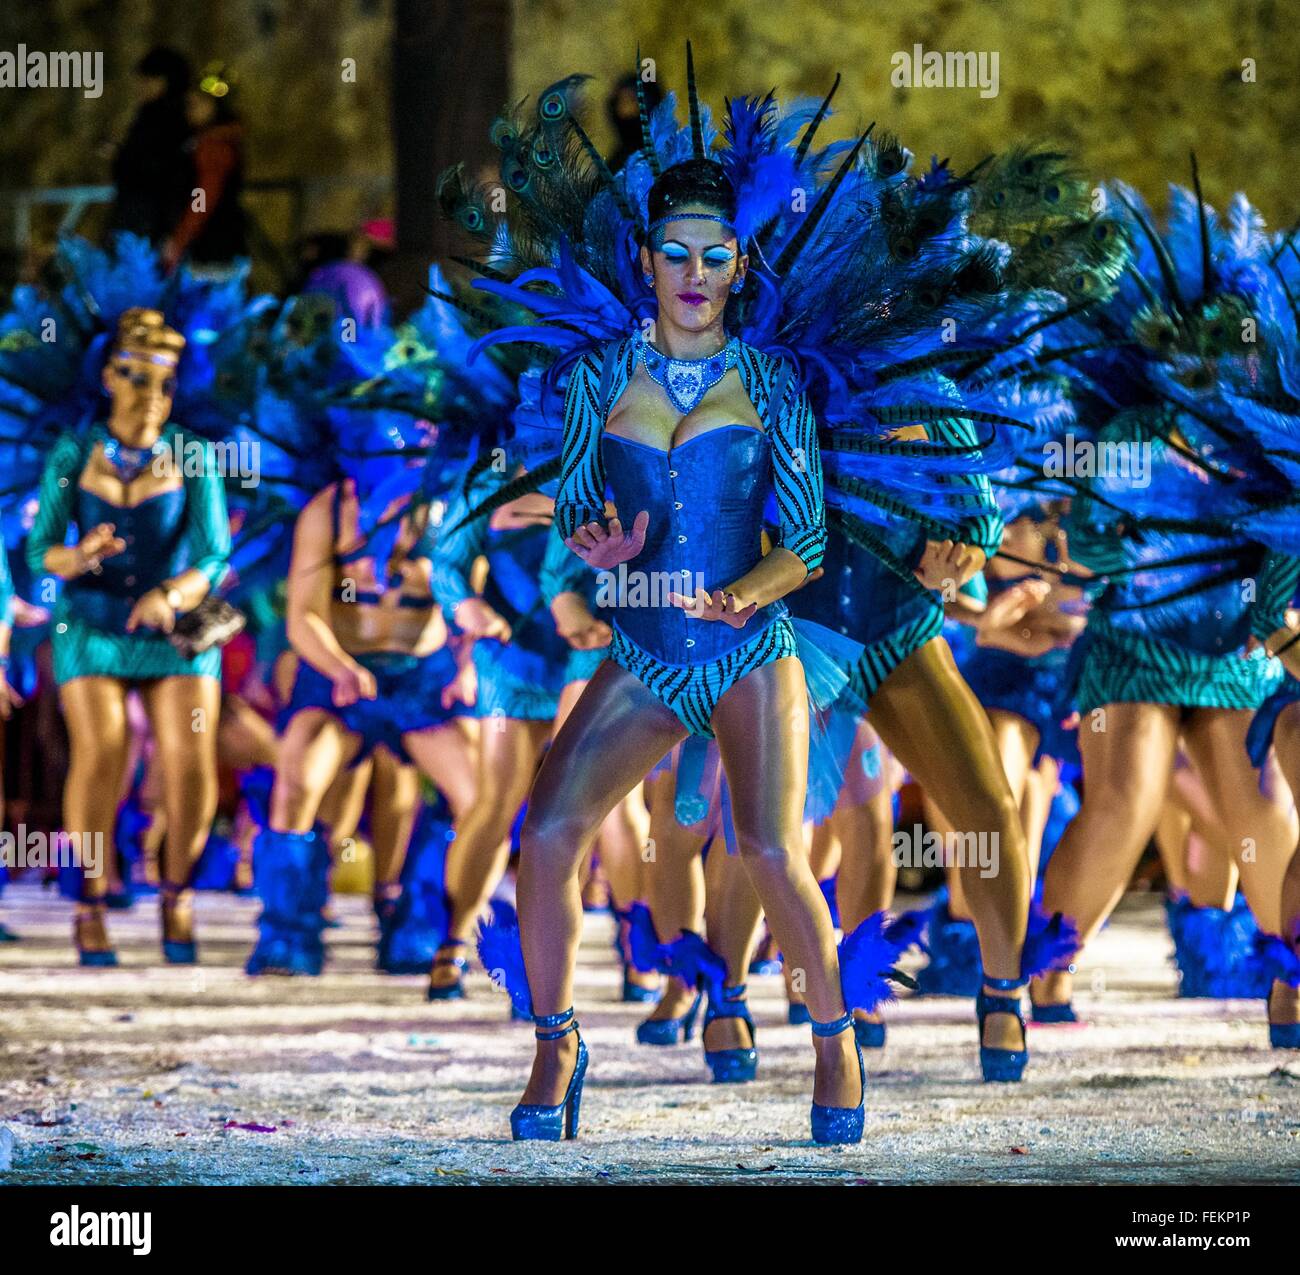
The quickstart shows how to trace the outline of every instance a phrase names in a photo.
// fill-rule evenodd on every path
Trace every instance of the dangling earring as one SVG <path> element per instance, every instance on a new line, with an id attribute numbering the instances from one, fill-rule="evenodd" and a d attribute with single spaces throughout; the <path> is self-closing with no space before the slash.
<path id="1" fill-rule="evenodd" d="M 743 276 L 737 278 L 732 284 L 729 289 L 732 294 L 738 294 L 743 290 L 744 284 Z"/>
<path id="2" fill-rule="evenodd" d="M 653 287 L 654 283 L 654 278 L 653 274 L 643 273 L 643 277 L 645 284 L 649 287 Z"/>

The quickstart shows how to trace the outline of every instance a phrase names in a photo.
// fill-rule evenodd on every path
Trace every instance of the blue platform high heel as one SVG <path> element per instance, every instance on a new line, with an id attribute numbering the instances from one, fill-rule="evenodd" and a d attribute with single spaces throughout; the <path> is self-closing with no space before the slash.
<path id="1" fill-rule="evenodd" d="M 691 1004 L 684 1015 L 661 1019 L 647 1019 L 640 1023 L 636 1030 L 636 1038 L 639 1044 L 658 1046 L 670 1046 L 688 1042 L 693 1038 L 696 1021 L 703 994 L 697 991 Z"/>
<path id="2" fill-rule="evenodd" d="M 463 984 L 463 975 L 468 966 L 468 958 L 458 955 L 453 957 L 436 955 L 432 963 L 433 967 L 455 967 L 457 971 L 456 981 L 444 986 L 431 983 L 427 986 L 426 997 L 429 1002 L 465 999 L 466 994 Z M 439 948 L 458 948 L 467 946 L 464 939 L 445 939 Z"/>
<path id="3" fill-rule="evenodd" d="M 860 1071 L 862 1099 L 855 1108 L 825 1106 L 814 1101 L 811 1106 L 811 1129 L 813 1141 L 822 1145 L 859 1143 L 862 1139 L 865 1121 L 865 1092 L 866 1084 L 865 1067 L 861 1049 L 854 1039 Z M 836 1036 L 849 1029 L 854 1021 L 851 1012 L 829 1022 L 809 1019 L 813 1034 L 823 1038 Z"/>
<path id="4" fill-rule="evenodd" d="M 862 1048 L 871 1049 L 883 1048 L 886 1042 L 886 1026 L 884 1022 L 877 1022 L 860 1019 L 855 1016 L 853 1024 L 856 1043 Z"/>
<path id="5" fill-rule="evenodd" d="M 657 1002 L 660 996 L 658 988 L 643 986 L 632 981 L 632 967 L 624 961 L 622 982 L 621 999 L 623 1003 L 638 1003 L 643 1004 Z"/>
<path id="6" fill-rule="evenodd" d="M 705 1060 L 711 1071 L 714 1083 L 746 1083 L 755 1079 L 758 1062 L 755 1026 L 745 999 L 747 985 L 743 984 L 722 988 L 721 999 L 718 1003 L 710 996 L 703 1027 L 705 1036 L 711 1023 L 722 1018 L 734 1018 L 742 1020 L 748 1026 L 751 1042 L 751 1046 L 716 1050 L 705 1049 Z"/>
<path id="7" fill-rule="evenodd" d="M 94 940 L 102 936 L 107 941 L 104 918 L 104 903 L 96 902 L 82 902 L 74 919 L 74 941 L 78 954 L 79 964 L 84 967 L 114 967 L 118 965 L 118 958 L 115 950 L 99 946 Z"/>
<path id="8" fill-rule="evenodd" d="M 1071 1002 L 1057 1004 L 1039 1005 L 1035 1004 L 1031 1005 L 1031 1017 L 1033 1022 L 1037 1024 L 1056 1024 L 1075 1023 L 1079 1021 L 1076 1013 Z"/>
<path id="9" fill-rule="evenodd" d="M 198 963 L 197 946 L 193 936 L 193 891 L 189 887 L 163 881 L 160 891 L 162 930 L 162 950 L 164 961 L 172 965 L 193 965 Z M 189 938 L 175 939 L 168 936 L 178 931 L 189 934 Z"/>
<path id="10" fill-rule="evenodd" d="M 1027 982 L 1026 978 L 996 979 L 985 976 L 977 998 L 977 1014 L 980 1036 L 980 1062 L 984 1082 L 1016 1083 L 1020 1081 L 1028 1060 L 1027 1039 L 1020 994 Z M 1013 1050 L 987 1047 L 982 1041 L 985 1021 L 990 1013 L 1012 1013 L 1019 1023 L 1023 1044 L 1021 1048 Z M 995 991 L 986 991 L 984 984 Z"/>
<path id="11" fill-rule="evenodd" d="M 1269 1016 L 1269 1037 L 1271 1047 L 1278 1049 L 1300 1049 L 1300 1023 L 1274 1023 L 1271 1018 L 1272 987 L 1266 999 L 1266 1012 Z"/>
<path id="12" fill-rule="evenodd" d="M 576 1138 L 578 1133 L 581 1096 L 588 1062 L 588 1051 L 579 1034 L 577 1060 L 563 1100 L 558 1105 L 518 1104 L 510 1114 L 513 1140 L 534 1140 L 557 1141 Z M 540 1041 L 555 1041 L 579 1030 L 572 1007 L 558 1014 L 534 1017 L 535 1037 Z"/>

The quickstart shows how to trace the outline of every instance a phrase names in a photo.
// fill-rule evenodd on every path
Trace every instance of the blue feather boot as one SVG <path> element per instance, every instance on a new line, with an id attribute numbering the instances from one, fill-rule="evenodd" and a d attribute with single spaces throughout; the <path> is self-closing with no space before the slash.
<path id="1" fill-rule="evenodd" d="M 581 1096 L 588 1063 L 588 1053 L 579 1033 L 577 1060 L 563 1099 L 559 1105 L 517 1104 L 510 1116 L 513 1140 L 574 1140 L 578 1135 Z M 540 1041 L 555 1041 L 578 1031 L 579 1025 L 573 1016 L 575 1011 L 571 1008 L 556 1015 L 534 1016 L 535 1036 Z"/>
<path id="2" fill-rule="evenodd" d="M 866 1085 L 865 1066 L 860 1048 L 854 1040 L 859 1064 L 862 1090 L 862 1098 L 856 1108 L 825 1106 L 814 1101 L 811 1106 L 810 1120 L 813 1142 L 823 1145 L 852 1144 L 862 1141 L 865 1121 L 865 1091 Z M 853 1021 L 851 1013 L 830 1022 L 810 1021 L 813 1035 L 824 1038 L 835 1036 L 850 1028 Z"/>
<path id="3" fill-rule="evenodd" d="M 257 837 L 254 853 L 255 887 L 263 902 L 258 941 L 245 966 L 247 974 L 320 975 L 324 961 L 322 910 L 328 895 L 329 852 L 326 838 L 319 828 L 307 833 L 281 832 L 265 829 Z"/>
<path id="4" fill-rule="evenodd" d="M 974 997 L 979 993 L 981 965 L 978 940 L 973 922 L 952 917 L 949 909 L 947 891 L 941 891 L 925 916 L 925 938 L 923 946 L 930 960 L 916 975 L 918 993 L 924 995 L 946 995 Z"/>
<path id="5" fill-rule="evenodd" d="M 722 987 L 718 999 L 710 992 L 704 1023 L 703 1034 L 707 1036 L 708 1027 L 713 1022 L 723 1018 L 734 1018 L 743 1021 L 748 1028 L 751 1044 L 747 1047 L 739 1047 L 717 1050 L 705 1049 L 705 1060 L 711 1071 L 714 1083 L 746 1083 L 755 1079 L 758 1062 L 755 1027 L 746 1000 L 746 984 L 740 984 L 730 987 Z"/>
<path id="6" fill-rule="evenodd" d="M 1185 895 L 1166 900 L 1166 911 L 1175 951 L 1175 960 L 1180 973 L 1179 998 L 1264 998 L 1270 994 L 1271 976 L 1260 964 L 1255 951 L 1258 928 L 1243 896 L 1237 895 L 1230 910 L 1196 906 Z"/>

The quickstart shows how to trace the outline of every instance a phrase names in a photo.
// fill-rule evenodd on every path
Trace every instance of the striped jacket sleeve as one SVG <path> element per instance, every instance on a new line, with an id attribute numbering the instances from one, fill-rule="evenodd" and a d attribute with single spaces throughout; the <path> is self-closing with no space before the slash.
<path id="1" fill-rule="evenodd" d="M 782 547 L 798 555 L 809 572 L 821 565 L 827 539 L 822 472 L 816 421 L 806 396 L 790 376 L 773 375 L 773 380 L 783 381 L 782 403 L 768 403 L 769 430 L 772 444 L 773 475 Z M 776 388 L 770 381 L 766 391 L 774 393 Z"/>
<path id="2" fill-rule="evenodd" d="M 986 558 L 991 558 L 1001 545 L 1004 523 L 989 478 L 983 474 L 953 475 L 952 485 L 966 488 L 957 498 L 956 519 L 961 543 L 984 550 Z M 933 440 L 961 446 L 973 446 L 979 439 L 972 423 L 958 418 L 946 417 L 931 424 L 928 429 Z"/>
<path id="3" fill-rule="evenodd" d="M 571 537 L 579 525 L 593 521 L 604 524 L 604 505 L 605 479 L 600 452 L 600 441 L 607 404 L 600 403 L 601 367 L 596 355 L 585 355 L 575 366 L 568 383 L 565 399 L 560 483 L 555 506 L 555 523 L 562 538 Z"/>

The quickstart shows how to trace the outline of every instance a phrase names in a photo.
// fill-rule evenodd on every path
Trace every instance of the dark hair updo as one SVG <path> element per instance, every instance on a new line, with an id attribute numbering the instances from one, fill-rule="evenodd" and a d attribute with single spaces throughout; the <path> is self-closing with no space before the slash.
<path id="1" fill-rule="evenodd" d="M 722 165 L 710 159 L 690 159 L 667 168 L 654 183 L 648 195 L 648 211 L 651 224 L 680 210 L 702 207 L 717 213 L 727 222 L 734 225 L 737 209 L 736 192 Z"/>

